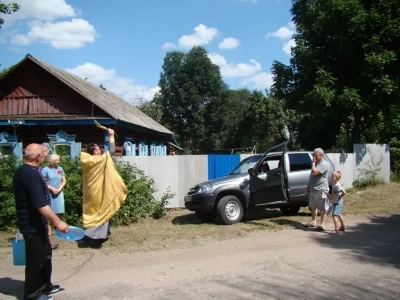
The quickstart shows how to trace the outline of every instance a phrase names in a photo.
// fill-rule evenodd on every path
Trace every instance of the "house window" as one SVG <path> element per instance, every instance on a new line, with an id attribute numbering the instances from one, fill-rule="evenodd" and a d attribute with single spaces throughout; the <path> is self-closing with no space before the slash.
<path id="1" fill-rule="evenodd" d="M 0 156 L 8 156 L 13 154 L 13 149 L 12 145 L 6 145 L 8 144 L 1 145 L 0 143 Z"/>
<path id="2" fill-rule="evenodd" d="M 61 144 L 55 144 L 54 147 L 54 153 L 61 156 L 67 156 L 71 155 L 71 148 L 70 144 L 65 144 L 59 143 Z"/>
<path id="3" fill-rule="evenodd" d="M 13 154 L 19 159 L 22 160 L 22 143 L 18 141 L 18 136 L 16 135 L 11 135 L 6 132 L 2 132 L 1 134 L 0 132 L 0 156 L 5 156 Z"/>
<path id="4" fill-rule="evenodd" d="M 68 155 L 72 156 L 70 157 L 75 157 L 79 155 L 81 151 L 81 143 L 79 142 L 75 142 L 76 135 L 70 135 L 66 133 L 62 130 L 61 130 L 55 134 L 47 134 L 49 141 L 48 145 L 52 153 L 56 153 L 61 156 Z"/>

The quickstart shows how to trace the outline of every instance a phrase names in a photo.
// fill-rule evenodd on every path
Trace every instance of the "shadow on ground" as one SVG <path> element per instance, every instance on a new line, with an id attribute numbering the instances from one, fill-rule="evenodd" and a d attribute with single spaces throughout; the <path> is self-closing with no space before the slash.
<path id="1" fill-rule="evenodd" d="M 16 280 L 8 277 L 2 277 L 4 278 L 0 278 L 0 294 L 11 296 L 12 296 L 19 300 L 22 300 L 23 298 L 24 282 L 20 280 Z"/>
<path id="2" fill-rule="evenodd" d="M 345 299 L 349 300 L 354 299 L 361 299 L 365 300 L 374 299 L 399 299 L 399 290 L 397 284 L 400 283 L 398 279 L 394 279 L 392 287 L 383 286 L 376 282 L 376 278 L 367 276 L 356 281 L 348 282 L 345 278 L 340 279 L 329 276 L 323 277 L 315 275 L 315 276 L 304 277 L 300 279 L 294 278 L 288 281 L 287 277 L 277 274 L 264 277 L 254 277 L 236 278 L 232 281 L 224 280 L 216 280 L 221 286 L 225 285 L 231 294 L 231 299 L 245 299 L 251 297 L 257 299 Z M 312 292 L 310 289 L 310 282 L 318 282 L 318 284 L 313 286 Z M 241 284 L 241 282 L 246 282 L 246 284 Z"/>
<path id="3" fill-rule="evenodd" d="M 268 226 L 267 224 L 261 223 L 256 221 L 265 219 L 269 220 L 270 219 L 285 217 L 285 215 L 277 209 L 264 209 L 259 210 L 251 211 L 246 218 L 244 218 L 242 222 L 249 224 L 264 226 Z M 176 225 L 199 224 L 206 223 L 201 221 L 195 216 L 194 212 L 190 212 L 189 214 L 183 215 L 178 216 L 172 219 L 172 224 Z M 272 221 L 278 224 L 283 225 L 291 220 L 284 219 L 280 220 L 281 219 Z M 301 212 L 296 215 L 299 216 L 311 216 L 311 213 Z M 217 224 L 215 221 L 213 222 L 208 222 L 211 224 Z M 297 222 L 293 222 L 293 226 L 294 224 Z"/>
<path id="4" fill-rule="evenodd" d="M 381 264 L 388 264 L 400 269 L 400 214 L 386 216 L 370 216 L 368 223 L 360 223 L 351 227 L 347 226 L 346 232 L 342 232 L 337 236 L 328 235 L 328 231 L 320 232 L 316 232 L 315 241 L 324 246 L 340 249 L 348 249 L 352 250 L 352 255 L 357 260 Z M 284 218 L 279 218 L 270 221 L 280 225 L 289 225 L 296 229 L 306 231 L 313 231 L 313 229 L 304 227 L 304 224 L 296 221 Z M 320 234 L 324 235 L 322 239 Z M 347 218 L 351 218 L 350 214 Z"/>
<path id="5" fill-rule="evenodd" d="M 352 250 L 352 254 L 357 260 L 366 261 L 379 264 L 388 264 L 400 269 L 400 214 L 395 215 L 387 216 L 371 216 L 369 223 L 361 223 L 351 227 L 347 227 L 347 230 L 338 236 L 328 236 L 329 238 L 320 239 L 318 238 L 315 240 L 322 245 L 337 248 Z"/>

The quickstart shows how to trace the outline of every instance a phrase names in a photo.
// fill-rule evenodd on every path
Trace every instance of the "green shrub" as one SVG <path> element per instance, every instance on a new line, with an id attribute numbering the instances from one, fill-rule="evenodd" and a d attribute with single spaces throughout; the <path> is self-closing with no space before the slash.
<path id="1" fill-rule="evenodd" d="M 14 227 L 16 224 L 16 212 L 14 196 L 13 185 L 13 175 L 18 168 L 21 164 L 14 155 L 0 157 L 0 221 L 0 230 L 3 230 L 9 227 Z"/>
<path id="2" fill-rule="evenodd" d="M 82 173 L 81 166 L 79 158 L 73 158 L 69 156 L 62 156 L 60 160 L 60 165 L 64 170 L 67 182 L 67 184 L 63 191 L 64 192 L 65 206 L 65 212 L 63 215 L 63 220 L 69 224 L 75 226 L 81 227 L 82 223 Z"/>
<path id="3" fill-rule="evenodd" d="M 122 161 L 116 163 L 117 168 L 127 187 L 128 191 L 127 197 L 121 208 L 112 219 L 112 225 L 127 225 L 140 219 L 149 216 L 157 219 L 165 215 L 165 207 L 168 203 L 168 199 L 170 199 L 174 196 L 168 189 L 160 201 L 154 198 L 153 194 L 157 191 L 154 185 L 154 180 L 151 178 L 145 175 L 143 171 L 139 169 L 134 165 Z"/>
<path id="4" fill-rule="evenodd" d="M 128 163 L 116 161 L 116 167 L 128 189 L 128 194 L 126 199 L 119 211 L 115 214 L 111 220 L 113 225 L 127 225 L 149 216 L 157 219 L 165 216 L 167 202 L 175 195 L 168 190 L 164 193 L 160 200 L 156 199 L 153 195 L 156 190 L 153 179 L 145 175 L 143 171 Z M 79 158 L 72 158 L 68 156 L 62 156 L 60 164 L 66 173 L 67 184 L 64 190 L 65 206 L 65 212 L 62 217 L 69 225 L 82 226 L 82 176 Z M 14 156 L 0 157 L 0 230 L 15 227 L 16 220 L 15 201 L 13 191 L 12 178 L 15 171 L 22 163 L 16 160 Z"/>
<path id="5" fill-rule="evenodd" d="M 394 178 L 398 179 L 400 176 L 400 141 L 399 141 L 395 138 L 393 138 L 390 143 L 391 165 L 391 169 L 394 174 L 395 174 Z"/>

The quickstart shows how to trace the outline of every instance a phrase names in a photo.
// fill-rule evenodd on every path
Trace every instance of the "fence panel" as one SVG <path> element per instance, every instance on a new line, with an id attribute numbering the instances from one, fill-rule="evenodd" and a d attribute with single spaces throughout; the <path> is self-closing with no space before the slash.
<path id="1" fill-rule="evenodd" d="M 226 175 L 240 162 L 240 155 L 208 155 L 208 178 L 209 180 L 225 176 Z"/>

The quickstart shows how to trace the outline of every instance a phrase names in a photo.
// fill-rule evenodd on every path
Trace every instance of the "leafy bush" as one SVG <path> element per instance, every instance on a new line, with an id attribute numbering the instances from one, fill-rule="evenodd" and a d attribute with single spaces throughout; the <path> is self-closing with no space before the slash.
<path id="1" fill-rule="evenodd" d="M 154 185 L 154 180 L 151 178 L 145 175 L 143 171 L 139 169 L 134 165 L 122 161 L 116 163 L 117 168 L 127 187 L 128 191 L 127 197 L 121 208 L 112 219 L 112 225 L 127 225 L 140 219 L 150 215 L 154 218 L 160 218 L 165 215 L 165 207 L 168 203 L 168 199 L 171 199 L 174 195 L 169 190 L 165 193 L 160 201 L 154 198 L 153 194 L 157 191 Z"/>
<path id="2" fill-rule="evenodd" d="M 164 193 L 160 200 L 155 199 L 153 195 L 156 190 L 153 179 L 145 175 L 143 171 L 132 165 L 126 162 L 120 162 L 116 161 L 116 167 L 128 189 L 128 194 L 126 199 L 119 211 L 115 214 L 111 220 L 113 225 L 127 225 L 149 216 L 157 219 L 165 216 L 167 202 L 175 195 L 168 190 Z M 76 226 L 82 226 L 82 172 L 79 158 L 72 158 L 68 156 L 62 156 L 60 164 L 65 172 L 67 180 L 67 184 L 64 190 L 65 206 L 66 211 L 63 215 L 63 219 L 69 224 Z M 0 157 L 0 230 L 15 227 L 16 220 L 15 201 L 13 190 L 12 178 L 15 171 L 22 164 L 13 156 Z"/>
<path id="3" fill-rule="evenodd" d="M 399 178 L 400 176 L 400 141 L 395 138 L 393 138 L 390 143 L 391 164 L 391 169 L 394 174 L 395 174 L 395 178 Z"/>
<path id="4" fill-rule="evenodd" d="M 79 158 L 73 158 L 69 156 L 62 156 L 60 160 L 60 165 L 64 170 L 67 180 L 67 184 L 63 191 L 64 192 L 65 206 L 65 212 L 63 215 L 63 220 L 69 224 L 80 227 L 82 224 L 82 173 L 81 166 Z"/>
<path id="5" fill-rule="evenodd" d="M 0 157 L 0 216 L 0 230 L 3 230 L 9 227 L 14 227 L 16 224 L 16 212 L 14 196 L 13 185 L 13 175 L 18 168 L 22 164 L 12 155 Z"/>

